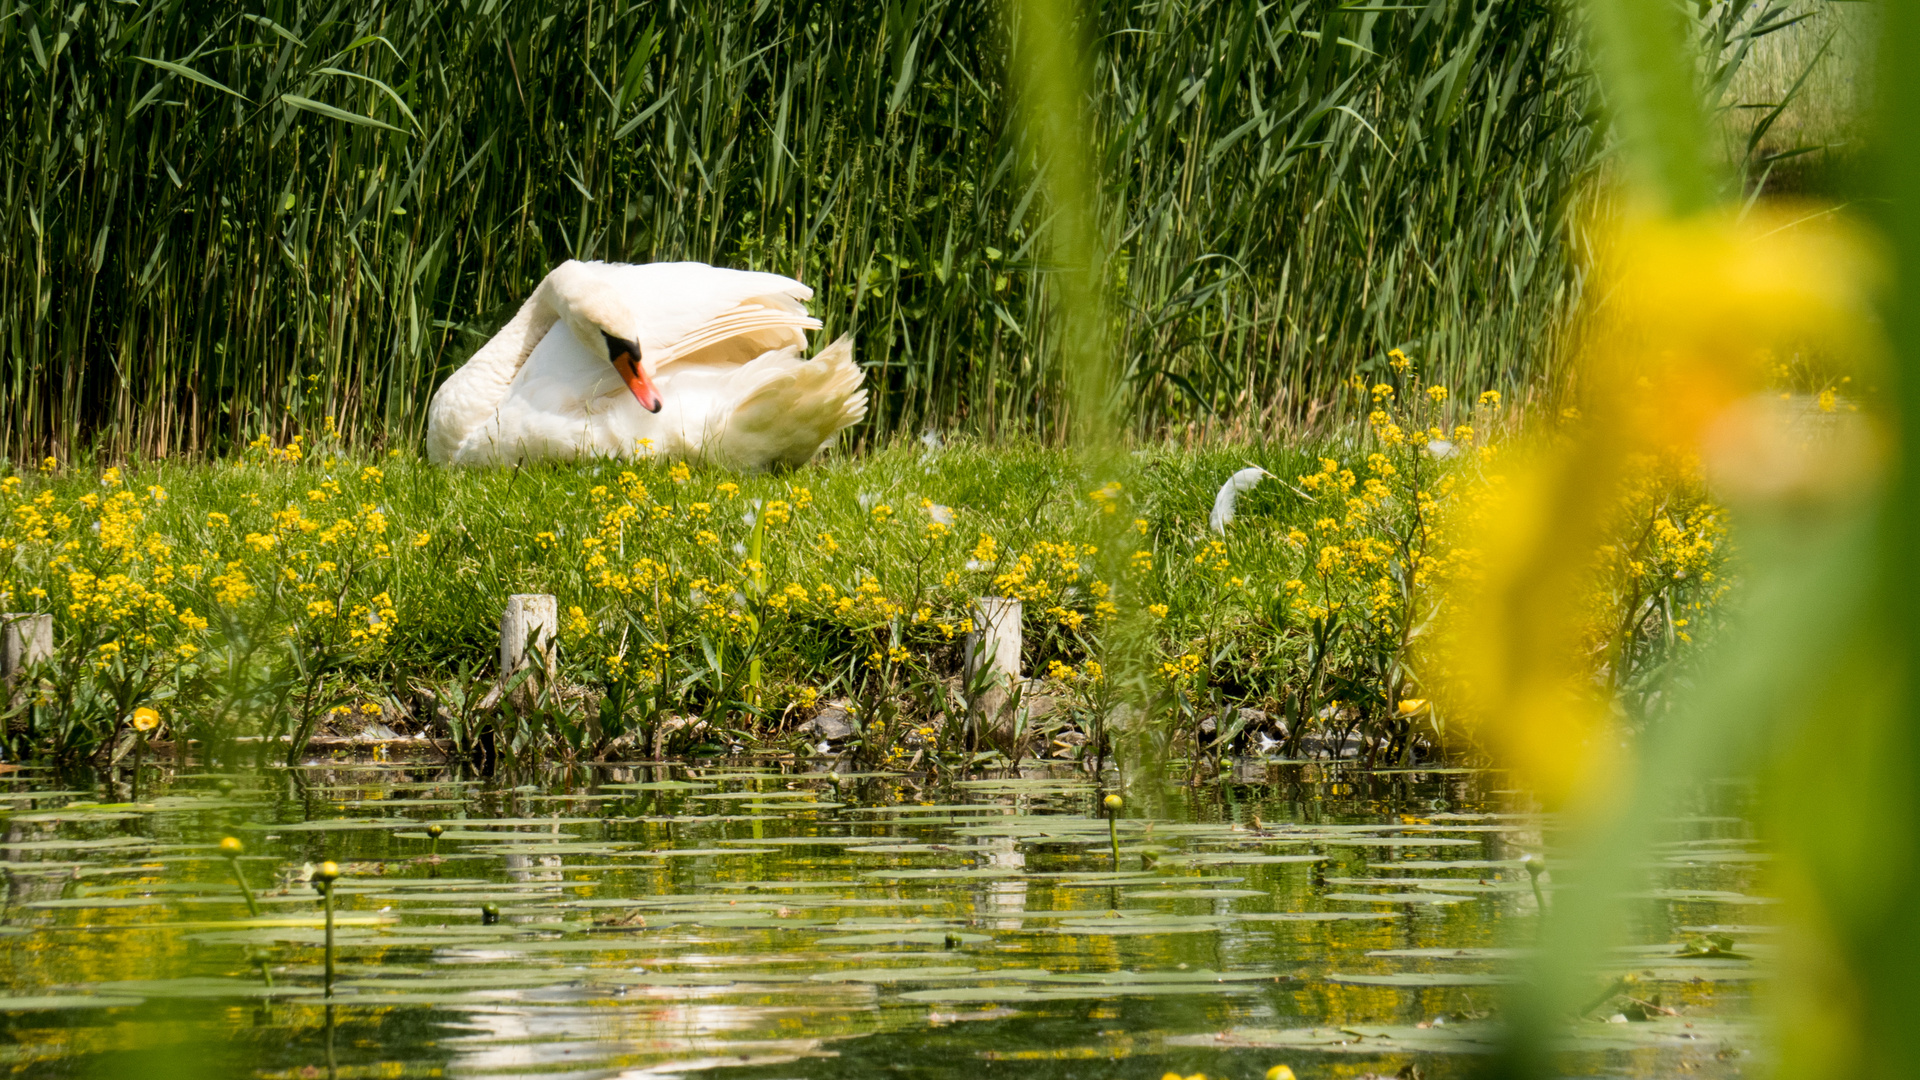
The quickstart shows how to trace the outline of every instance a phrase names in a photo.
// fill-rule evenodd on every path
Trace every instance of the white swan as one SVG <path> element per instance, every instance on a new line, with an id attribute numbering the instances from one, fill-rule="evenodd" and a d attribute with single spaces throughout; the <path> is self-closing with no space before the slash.
<path id="1" fill-rule="evenodd" d="M 821 327 L 804 306 L 812 291 L 798 281 L 775 274 L 722 269 L 699 263 L 621 264 L 569 261 L 550 272 L 513 318 L 438 389 L 430 405 L 427 438 L 428 459 L 447 465 L 498 465 L 552 458 L 666 456 L 702 457 L 742 469 L 803 463 L 868 411 L 862 371 L 853 363 L 851 336 L 843 336 L 810 360 L 800 358 L 807 331 Z"/>

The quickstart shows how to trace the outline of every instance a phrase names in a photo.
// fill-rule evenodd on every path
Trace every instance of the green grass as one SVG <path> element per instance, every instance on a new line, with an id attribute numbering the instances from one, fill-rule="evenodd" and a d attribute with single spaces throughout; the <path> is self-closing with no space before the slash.
<path id="1" fill-rule="evenodd" d="M 847 699 L 861 719 L 860 753 L 888 762 L 915 728 L 945 752 L 1022 753 L 1043 730 L 1005 733 L 967 723 L 961 674 L 975 598 L 1004 595 L 1024 602 L 1024 671 L 1065 704 L 1048 723 L 1093 733 L 1122 702 L 1148 719 L 1128 734 L 1135 759 L 1197 750 L 1200 721 L 1252 706 L 1289 723 L 1294 737 L 1357 730 L 1383 754 L 1407 755 L 1413 737 L 1444 741 L 1415 701 L 1429 696 L 1414 657 L 1473 558 L 1454 538 L 1484 492 L 1482 447 L 1500 419 L 1494 406 L 1399 375 L 1401 406 L 1380 386 L 1351 392 L 1384 407 L 1364 434 L 1267 444 L 1141 447 L 1121 457 L 1118 478 L 1090 491 L 1073 453 L 1032 443 L 928 445 L 916 440 L 782 474 L 745 476 L 669 462 L 552 464 L 513 470 L 446 470 L 400 452 L 373 457 L 328 438 L 276 448 L 263 439 L 228 460 L 154 460 L 123 468 L 57 467 L 0 479 L 0 610 L 50 612 L 58 655 L 12 710 L 16 752 L 87 756 L 113 741 L 137 706 L 159 707 L 174 731 L 229 755 L 236 736 L 293 737 L 294 752 L 327 723 L 375 713 L 451 735 L 463 752 L 492 739 L 514 752 L 597 753 L 624 733 L 648 742 L 670 719 L 697 718 L 716 743 L 775 743 L 828 700 Z M 1663 664 L 1680 618 L 1701 626 L 1691 576 L 1666 567 L 1696 532 L 1698 497 L 1674 498 L 1660 485 L 1596 601 L 1597 635 L 1633 638 L 1610 676 L 1626 690 Z M 553 594 L 560 609 L 559 680 L 512 687 L 504 710 L 481 705 L 497 683 L 498 621 L 512 594 Z M 1235 520 L 1220 534 L 1208 522 L 1220 484 L 1251 463 L 1272 474 L 1240 498 Z M 1652 544 L 1648 515 L 1674 518 L 1675 542 Z M 1445 436 L 1460 449 L 1443 461 L 1426 448 Z"/>
<path id="2" fill-rule="evenodd" d="M 640 669 L 626 674 L 635 686 L 666 674 L 599 734 L 610 736 L 672 714 L 710 715 L 739 734 L 773 738 L 827 698 L 894 695 L 922 722 L 938 707 L 923 698 L 931 684 L 957 674 L 971 598 L 1009 591 L 1028 601 L 1027 673 L 1105 655 L 1089 572 L 1066 569 L 1102 530 L 1100 503 L 1078 488 L 1069 454 L 1032 445 L 928 447 L 913 442 L 779 476 L 748 476 L 664 465 L 555 465 L 520 470 L 448 471 L 409 457 L 371 457 L 329 445 L 294 463 L 253 450 L 239 463 L 149 462 L 103 478 L 90 469 L 22 479 L 9 487 L 4 606 L 56 613 L 61 694 L 48 700 L 30 741 L 77 752 L 95 747 L 137 703 L 159 703 L 179 731 L 216 744 L 235 735 L 288 733 L 333 709 L 376 703 L 390 713 L 419 708 L 419 690 L 469 706 L 494 679 L 500 613 L 511 593 L 554 593 L 560 602 L 562 683 L 593 692 L 547 703 L 577 725 L 552 743 L 591 749 L 584 725 L 602 695 L 622 682 L 606 658 L 623 651 Z M 1216 487 L 1249 460 L 1285 476 L 1316 469 L 1315 445 L 1140 453 L 1119 511 L 1148 523 L 1131 538 L 1155 556 L 1155 569 L 1120 584 L 1127 606 L 1171 605 L 1146 646 L 1152 660 L 1177 656 L 1210 638 L 1217 650 L 1265 615 L 1265 596 L 1234 586 L 1231 610 L 1218 606 L 1222 574 L 1194 565 Z M 1304 514 L 1298 498 L 1273 482 L 1243 499 L 1232 543 L 1237 577 L 1283 573 L 1285 522 Z M 1279 692 L 1285 660 L 1268 644 L 1216 666 L 1213 692 L 1254 702 Z M 94 601 L 68 577 L 126 573 L 166 601 Z M 664 605 L 650 588 L 607 586 L 602 570 L 638 577 L 647 563 L 663 568 Z M 768 521 L 759 538 L 764 589 L 747 566 L 755 503 Z M 644 511 L 612 533 L 606 516 L 629 504 Z M 933 528 L 928 502 L 953 509 L 951 529 Z M 758 690 L 741 683 L 749 659 L 765 672 Z M 650 664 L 649 641 L 666 644 L 665 669 Z M 221 596 L 233 569 L 250 587 Z M 785 522 L 765 509 L 778 499 L 792 507 Z M 91 662 L 110 641 L 115 667 Z M 781 598 L 790 584 L 806 591 L 804 603 Z M 183 611 L 213 620 L 197 634 Z"/>

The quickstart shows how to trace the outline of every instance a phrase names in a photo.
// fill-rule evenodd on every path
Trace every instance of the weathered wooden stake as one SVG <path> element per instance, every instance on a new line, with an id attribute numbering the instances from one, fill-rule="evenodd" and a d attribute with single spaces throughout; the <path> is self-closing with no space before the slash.
<path id="1" fill-rule="evenodd" d="M 998 681 L 1017 682 L 1021 677 L 1022 623 L 1022 601 L 1015 599 L 996 597 L 982 597 L 976 599 L 970 614 L 975 630 L 966 637 L 965 666 L 968 682 L 973 683 L 975 674 L 983 668 L 990 670 Z"/>
<path id="2" fill-rule="evenodd" d="M 1014 720 L 1009 705 L 1013 688 L 1021 682 L 1022 616 L 1023 609 L 1021 600 L 999 597 L 976 598 L 970 615 L 975 629 L 966 637 L 964 662 L 965 686 L 970 690 L 981 685 L 982 671 L 990 675 L 986 687 L 967 702 L 974 721 L 999 739 L 1012 735 Z"/>
<path id="3" fill-rule="evenodd" d="M 50 660 L 53 654 L 53 623 L 51 614 L 13 613 L 0 613 L 0 679 L 11 685 L 28 666 Z"/>
<path id="4" fill-rule="evenodd" d="M 537 666 L 541 686 L 552 686 L 557 676 L 557 655 L 553 645 L 558 629 L 557 598 L 548 594 L 514 594 L 509 597 L 500 622 L 500 678 L 502 687 L 516 675 L 529 666 Z M 528 693 L 524 698 L 530 700 L 533 695 Z"/>
<path id="5" fill-rule="evenodd" d="M 0 613 L 0 703 L 17 704 L 22 692 L 17 685 L 25 671 L 32 665 L 51 660 L 53 655 L 53 623 L 51 614 L 13 613 Z"/>

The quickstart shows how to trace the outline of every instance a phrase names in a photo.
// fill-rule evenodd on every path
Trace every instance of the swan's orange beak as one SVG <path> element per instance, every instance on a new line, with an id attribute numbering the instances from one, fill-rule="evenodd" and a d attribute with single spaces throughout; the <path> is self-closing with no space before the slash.
<path id="1" fill-rule="evenodd" d="M 639 348 L 634 342 L 604 334 L 607 339 L 610 359 L 615 369 L 640 405 L 651 413 L 658 413 L 662 407 L 662 400 L 641 365 Z"/>

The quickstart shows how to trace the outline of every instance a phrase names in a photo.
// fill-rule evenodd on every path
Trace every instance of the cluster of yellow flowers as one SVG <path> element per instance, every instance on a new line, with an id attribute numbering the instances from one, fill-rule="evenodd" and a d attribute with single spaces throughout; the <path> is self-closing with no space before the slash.
<path id="1" fill-rule="evenodd" d="M 392 525 L 380 502 L 384 473 L 374 465 L 336 474 L 328 463 L 302 495 L 271 507 L 261 495 L 268 486 L 282 487 L 315 465 L 299 437 L 280 447 L 262 436 L 231 464 L 232 469 L 293 469 L 273 485 L 243 485 L 216 509 L 181 504 L 161 485 L 132 486 L 124 470 L 110 466 L 86 489 L 59 483 L 57 460 L 42 463 L 43 482 L 16 475 L 0 478 L 0 606 L 54 613 L 58 652 L 80 661 L 110 696 L 157 693 L 190 673 L 209 648 L 239 636 L 279 638 L 301 648 L 373 649 L 387 643 L 398 620 L 398 603 L 379 583 L 380 568 L 392 560 Z"/>

